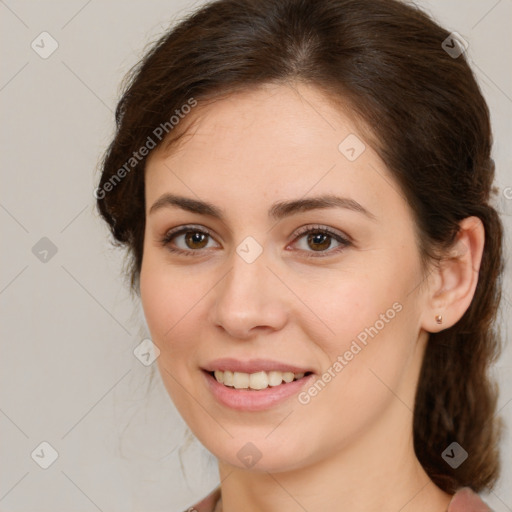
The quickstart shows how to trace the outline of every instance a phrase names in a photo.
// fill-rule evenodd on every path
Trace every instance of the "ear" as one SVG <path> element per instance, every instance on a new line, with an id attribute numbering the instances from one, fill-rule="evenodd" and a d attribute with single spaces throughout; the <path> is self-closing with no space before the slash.
<path id="1" fill-rule="evenodd" d="M 477 284 L 485 239 L 485 231 L 482 221 L 477 217 L 464 218 L 459 224 L 460 230 L 454 243 L 429 277 L 430 284 L 422 321 L 422 328 L 429 332 L 438 332 L 454 325 L 464 314 L 469 307 L 473 298 Z M 442 315 L 442 324 L 435 321 L 438 315 Z"/>

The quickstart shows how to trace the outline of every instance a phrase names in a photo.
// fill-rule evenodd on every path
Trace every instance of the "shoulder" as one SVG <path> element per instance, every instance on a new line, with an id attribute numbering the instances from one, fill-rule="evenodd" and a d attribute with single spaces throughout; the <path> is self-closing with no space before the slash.
<path id="1" fill-rule="evenodd" d="M 190 507 L 184 512 L 214 512 L 215 507 L 220 498 L 220 487 L 217 487 L 201 501 Z"/>
<path id="2" fill-rule="evenodd" d="M 447 512 L 492 512 L 490 508 L 484 503 L 478 494 L 477 494 L 468 487 L 463 487 L 455 493 L 450 502 Z"/>

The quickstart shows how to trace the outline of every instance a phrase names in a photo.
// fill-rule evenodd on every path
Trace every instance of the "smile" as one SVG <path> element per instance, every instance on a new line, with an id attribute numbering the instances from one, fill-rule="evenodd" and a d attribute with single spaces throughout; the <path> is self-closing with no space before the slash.
<path id="1" fill-rule="evenodd" d="M 270 360 L 261 360 L 242 361 L 229 358 L 214 360 L 201 369 L 206 387 L 220 405 L 232 410 L 249 412 L 266 411 L 285 403 L 303 390 L 314 377 L 315 373 L 306 368 Z"/>
<path id="2" fill-rule="evenodd" d="M 218 383 L 222 384 L 227 387 L 238 389 L 248 389 L 257 391 L 279 386 L 283 383 L 289 383 L 301 379 L 307 374 L 303 372 L 299 373 L 275 371 L 261 371 L 254 373 L 250 373 L 215 370 L 211 373 Z"/>

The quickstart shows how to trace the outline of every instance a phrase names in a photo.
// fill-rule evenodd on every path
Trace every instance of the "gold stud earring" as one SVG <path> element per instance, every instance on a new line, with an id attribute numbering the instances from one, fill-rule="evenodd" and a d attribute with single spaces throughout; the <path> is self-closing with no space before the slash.
<path id="1" fill-rule="evenodd" d="M 438 324 L 442 324 L 443 318 L 442 320 L 442 315 L 437 315 L 435 318 L 435 319 L 437 323 Z"/>

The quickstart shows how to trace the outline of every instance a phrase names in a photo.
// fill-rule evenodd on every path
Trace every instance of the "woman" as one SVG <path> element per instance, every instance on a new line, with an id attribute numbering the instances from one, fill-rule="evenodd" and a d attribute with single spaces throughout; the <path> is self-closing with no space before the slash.
<path id="1" fill-rule="evenodd" d="M 117 131 L 104 160 L 97 196 L 99 209 L 117 241 L 129 249 L 131 284 L 140 297 L 153 342 L 159 350 L 158 365 L 165 387 L 193 433 L 219 459 L 220 487 L 190 510 L 431 511 L 489 510 L 476 493 L 491 488 L 498 478 L 499 420 L 495 418 L 496 392 L 486 372 L 500 349 L 495 320 L 500 298 L 499 277 L 502 271 L 502 225 L 490 202 L 494 171 L 488 109 L 457 39 L 415 7 L 393 0 L 219 0 L 199 9 L 163 37 L 132 72 L 116 113 Z"/>

